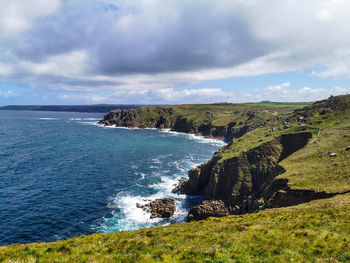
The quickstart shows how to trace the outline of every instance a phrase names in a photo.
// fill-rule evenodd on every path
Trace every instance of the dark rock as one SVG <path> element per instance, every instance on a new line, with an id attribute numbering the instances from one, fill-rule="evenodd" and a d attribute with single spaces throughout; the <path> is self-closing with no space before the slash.
<path id="1" fill-rule="evenodd" d="M 323 115 L 333 112 L 332 109 L 328 108 L 321 108 L 320 111 L 320 115 Z"/>
<path id="2" fill-rule="evenodd" d="M 150 205 L 151 204 L 147 204 L 141 205 L 143 204 L 136 203 L 136 207 L 139 208 L 140 208 L 146 212 L 149 213 L 151 208 Z"/>
<path id="3" fill-rule="evenodd" d="M 346 151 L 350 151 L 350 147 L 349 145 L 346 149 Z"/>
<path id="4" fill-rule="evenodd" d="M 151 214 L 150 218 L 168 218 L 174 215 L 174 213 L 176 209 L 174 200 L 169 198 L 166 198 L 162 199 L 157 199 L 147 204 L 142 205 L 142 204 L 137 203 L 135 207 L 140 208 L 147 212 Z"/>
<path id="5" fill-rule="evenodd" d="M 183 177 L 179 179 L 178 182 L 177 186 L 172 190 L 172 193 L 186 193 L 187 184 L 189 179 Z"/>
<path id="6" fill-rule="evenodd" d="M 205 219 L 209 217 L 221 217 L 229 215 L 229 211 L 228 208 L 223 201 L 219 200 L 204 200 L 201 204 L 194 207 L 189 211 L 188 217 L 188 221 L 200 220 Z"/>
<path id="7" fill-rule="evenodd" d="M 151 211 L 151 218 L 168 218 L 174 215 L 174 213 L 176 209 L 174 200 L 169 198 L 165 198 L 163 199 L 158 199 L 150 203 Z"/>

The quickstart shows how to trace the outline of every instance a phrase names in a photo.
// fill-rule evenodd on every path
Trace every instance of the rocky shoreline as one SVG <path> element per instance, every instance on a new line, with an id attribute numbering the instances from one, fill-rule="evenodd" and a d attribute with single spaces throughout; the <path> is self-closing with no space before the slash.
<path id="1" fill-rule="evenodd" d="M 224 140 L 222 141 L 229 142 L 235 138 L 239 138 L 256 127 L 241 123 L 231 122 L 227 125 L 217 126 L 210 123 L 206 124 L 189 120 L 188 118 L 174 115 L 175 110 L 171 108 L 162 109 L 163 112 L 160 111 L 158 117 L 146 121 L 137 119 L 137 115 L 142 114 L 142 109 L 118 110 L 114 110 L 109 112 L 105 115 L 104 119 L 98 122 L 98 125 L 134 128 L 146 128 L 169 129 L 172 131 L 196 135 L 211 139 Z M 248 113 L 247 120 L 255 117 L 254 113 Z M 167 114 L 173 117 L 164 117 L 163 114 Z"/>
<path id="2" fill-rule="evenodd" d="M 160 109 L 156 118 L 140 119 L 138 115 L 146 113 L 142 109 L 128 110 L 115 110 L 108 113 L 98 124 L 108 126 L 168 129 L 172 131 L 185 133 L 223 140 L 230 143 L 214 154 L 212 159 L 188 172 L 188 178 L 181 178 L 172 192 L 193 196 L 200 195 L 204 198 L 201 203 L 191 208 L 188 214 L 188 221 L 200 220 L 210 217 L 220 217 L 232 214 L 244 214 L 258 211 L 263 209 L 295 205 L 317 199 L 327 198 L 335 195 L 311 190 L 300 190 L 290 189 L 287 179 L 275 179 L 286 170 L 278 163 L 307 145 L 312 135 L 310 131 L 306 131 L 306 126 L 304 119 L 313 116 L 315 110 L 321 112 L 318 114 L 323 115 L 331 113 L 333 108 L 337 109 L 339 102 L 333 96 L 327 100 L 313 104 L 313 108 L 308 106 L 300 110 L 296 110 L 289 115 L 282 118 L 274 117 L 273 121 L 282 122 L 285 130 L 290 128 L 290 123 L 295 122 L 294 126 L 299 127 L 297 132 L 280 132 L 279 136 L 269 141 L 257 145 L 230 158 L 224 159 L 218 153 L 227 149 L 237 139 L 259 127 L 266 127 L 266 122 L 249 122 L 257 116 L 254 112 L 247 112 L 245 121 L 238 124 L 234 122 L 221 126 L 216 126 L 209 123 L 205 124 L 188 120 L 187 117 L 175 116 L 175 109 L 169 107 Z M 170 200 L 155 200 L 159 203 L 165 204 L 166 211 L 173 210 Z M 159 212 L 151 211 L 153 217 L 162 217 Z M 330 110 L 325 111 L 325 107 Z M 275 128 L 271 128 L 272 133 Z"/>

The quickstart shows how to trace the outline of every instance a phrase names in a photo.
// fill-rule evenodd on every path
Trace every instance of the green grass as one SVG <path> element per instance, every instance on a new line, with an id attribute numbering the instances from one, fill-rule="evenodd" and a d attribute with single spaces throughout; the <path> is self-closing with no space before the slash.
<path id="1" fill-rule="evenodd" d="M 153 120 L 159 117 L 159 112 L 163 109 L 171 108 L 175 109 L 173 116 L 162 111 L 162 115 L 168 119 L 174 119 L 178 116 L 185 118 L 191 121 L 203 124 L 207 124 L 210 123 L 215 126 L 223 126 L 233 122 L 244 122 L 247 118 L 247 111 L 255 112 L 258 119 L 264 120 L 275 116 L 280 113 L 285 113 L 294 109 L 308 105 L 308 103 L 247 103 L 245 104 L 192 104 L 169 106 L 149 106 L 141 107 L 138 111 L 138 121 L 146 122 L 150 120 Z"/>
<path id="2" fill-rule="evenodd" d="M 350 262 L 350 194 L 319 200 L 293 207 L 265 210 L 258 213 L 239 216 L 230 216 L 223 218 L 212 218 L 208 220 L 133 231 L 118 232 L 109 234 L 96 234 L 88 236 L 82 236 L 67 240 L 50 243 L 39 243 L 27 245 L 13 245 L 0 248 L 0 262 L 7 262 Z"/>
<path id="3" fill-rule="evenodd" d="M 294 189 L 308 189 L 318 191 L 325 191 L 331 193 L 342 192 L 350 190 L 350 151 L 345 150 L 350 144 L 350 106 L 345 109 L 336 111 L 325 115 L 320 115 L 318 108 L 309 110 L 315 114 L 301 121 L 289 121 L 290 128 L 284 129 L 284 122 L 286 118 L 296 119 L 298 115 L 294 113 L 279 115 L 279 119 L 275 121 L 272 120 L 236 140 L 229 146 L 218 153 L 221 162 L 239 155 L 240 153 L 245 152 L 263 143 L 271 141 L 275 138 L 284 133 L 295 133 L 301 131 L 300 125 L 303 123 L 307 126 L 302 129 L 311 132 L 313 136 L 308 145 L 284 160 L 280 163 L 287 171 L 278 177 L 288 179 L 290 187 Z M 350 105 L 350 96 L 343 96 L 345 100 Z M 329 157 L 330 152 L 338 153 L 336 157 Z"/>
<path id="4" fill-rule="evenodd" d="M 221 218 L 212 218 L 202 221 L 107 234 L 97 234 L 49 243 L 40 243 L 25 245 L 13 245 L 0 248 L 0 262 L 350 262 L 350 194 L 343 194 L 330 198 L 311 202 L 296 206 L 264 210 L 257 213 Z M 300 108 L 303 104 L 257 103 L 251 104 L 180 105 L 174 106 L 175 112 L 171 118 L 178 116 L 185 117 L 192 121 L 220 125 L 225 125 L 233 121 L 237 122 L 237 127 L 241 126 L 241 121 L 256 128 L 217 153 L 221 162 L 259 145 L 272 140 L 283 133 L 294 133 L 303 130 L 313 132 L 313 142 L 291 155 L 280 163 L 286 170 L 279 178 L 287 178 L 291 187 L 297 189 L 309 189 L 334 193 L 350 191 L 350 151 L 345 151 L 346 146 L 350 146 L 350 107 L 324 115 L 319 115 L 319 108 L 311 106 L 307 109 L 314 114 L 301 121 L 296 121 L 299 112 L 289 112 L 293 109 Z M 159 111 L 170 106 L 162 107 L 143 107 L 138 118 L 143 121 L 159 117 Z M 256 117 L 249 119 L 247 115 L 248 111 L 254 111 Z M 350 105 L 350 96 L 341 97 Z M 327 153 L 336 152 L 338 156 L 331 158 Z M 285 122 L 289 119 L 290 128 L 285 129 Z M 212 117 L 208 117 L 207 111 L 212 112 Z M 301 128 L 302 122 L 307 125 Z M 321 134 L 317 134 L 321 127 Z"/>
<path id="5" fill-rule="evenodd" d="M 350 118 L 350 111 L 347 111 L 341 116 L 330 115 L 326 125 L 321 125 L 322 129 L 319 136 L 314 135 L 314 141 L 288 158 L 282 161 L 281 164 L 287 171 L 279 177 L 281 178 L 288 178 L 290 187 L 297 189 L 312 189 L 317 191 L 336 192 L 341 192 L 350 190 L 350 151 L 345 150 L 347 146 L 350 146 Z M 337 157 L 329 157 L 329 152 L 336 153 Z"/>

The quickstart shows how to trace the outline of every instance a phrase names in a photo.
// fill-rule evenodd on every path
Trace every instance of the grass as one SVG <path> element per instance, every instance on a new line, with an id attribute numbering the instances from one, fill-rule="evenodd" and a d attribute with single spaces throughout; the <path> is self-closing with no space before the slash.
<path id="1" fill-rule="evenodd" d="M 346 147 L 350 145 L 350 120 L 345 118 L 350 115 L 348 110 L 342 117 L 338 116 L 329 116 L 329 120 L 334 120 L 332 127 L 329 123 L 323 126 L 319 136 L 314 136 L 314 141 L 288 158 L 280 163 L 287 171 L 279 177 L 281 178 L 288 178 L 290 187 L 297 189 L 312 189 L 317 191 L 336 192 L 341 192 L 350 190 L 350 151 L 346 151 Z M 336 157 L 329 157 L 329 152 L 338 154 Z M 336 119 L 341 120 L 338 125 Z"/>
<path id="2" fill-rule="evenodd" d="M 109 234 L 96 234 L 88 236 L 82 236 L 71 239 L 49 243 L 40 243 L 25 245 L 13 245 L 0 248 L 0 262 L 7 262 L 350 262 L 350 195 L 346 194 L 327 199 L 319 200 L 292 207 L 265 210 L 258 213 L 239 216 L 230 216 L 223 218 L 212 218 L 208 220 L 133 231 L 118 232 Z"/>
<path id="3" fill-rule="evenodd" d="M 191 104 L 171 106 L 145 106 L 138 109 L 138 121 L 143 122 L 147 122 L 155 119 L 161 114 L 168 119 L 174 119 L 178 116 L 184 117 L 191 121 L 204 124 L 208 124 L 210 123 L 215 126 L 223 126 L 233 122 L 239 123 L 247 120 L 247 111 L 255 112 L 258 119 L 264 120 L 275 116 L 280 113 L 285 113 L 294 109 L 309 105 L 306 103 L 257 103 L 235 104 L 230 104 Z M 170 114 L 166 112 L 162 112 L 162 109 L 172 108 L 175 109 L 174 114 Z"/>
<path id="4" fill-rule="evenodd" d="M 264 210 L 257 213 L 219 218 L 212 218 L 202 221 L 130 231 L 85 236 L 49 243 L 39 243 L 0 247 L 0 262 L 214 262 L 350 262 L 350 194 L 340 194 L 334 197 L 289 207 Z M 295 189 L 309 189 L 333 193 L 350 191 L 350 152 L 344 149 L 350 145 L 350 107 L 321 116 L 317 107 L 307 109 L 314 114 L 298 121 L 299 112 L 289 112 L 293 109 L 300 108 L 302 104 L 259 103 L 253 104 L 178 105 L 173 107 L 175 111 L 171 118 L 180 116 L 196 122 L 211 123 L 219 126 L 235 121 L 240 128 L 241 121 L 248 125 L 257 125 L 257 128 L 238 139 L 217 153 L 221 162 L 268 141 L 284 133 L 294 133 L 303 130 L 310 131 L 313 135 L 312 142 L 280 163 L 287 170 L 278 178 L 287 178 L 291 187 Z M 145 121 L 166 113 L 158 113 L 169 106 L 162 107 L 143 107 L 139 116 L 140 120 Z M 255 111 L 254 119 L 248 119 L 248 111 Z M 329 157 L 328 152 L 337 152 L 337 157 Z M 350 96 L 343 97 L 350 106 Z M 286 121 L 290 127 L 285 129 Z M 306 127 L 299 127 L 302 123 Z"/>
<path id="5" fill-rule="evenodd" d="M 345 109 L 333 112 L 326 115 L 320 115 L 318 109 L 309 109 L 315 114 L 300 121 L 289 121 L 290 128 L 284 129 L 284 123 L 287 118 L 295 120 L 298 116 L 295 112 L 279 116 L 279 120 L 274 121 L 272 120 L 236 140 L 225 149 L 217 153 L 221 159 L 220 162 L 234 157 L 265 142 L 271 141 L 278 136 L 284 133 L 295 133 L 302 130 L 309 131 L 313 134 L 313 137 L 307 146 L 285 159 L 280 163 L 287 171 L 278 177 L 288 179 L 290 187 L 294 189 L 307 189 L 332 193 L 342 192 L 350 190 L 350 151 L 345 151 L 350 144 L 350 106 Z M 336 157 L 329 157 L 330 152 L 338 154 Z M 350 101 L 350 95 L 344 97 Z M 300 124 L 307 125 L 301 129 Z"/>

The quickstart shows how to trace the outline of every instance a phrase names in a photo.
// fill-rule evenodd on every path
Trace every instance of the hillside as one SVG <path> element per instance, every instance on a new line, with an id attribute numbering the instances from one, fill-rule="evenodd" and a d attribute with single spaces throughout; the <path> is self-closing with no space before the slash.
<path id="1" fill-rule="evenodd" d="M 170 106 L 148 106 L 142 107 L 132 110 L 115 110 L 111 111 L 105 115 L 104 120 L 100 120 L 100 124 L 108 126 L 114 125 L 119 126 L 149 128 L 169 128 L 175 131 L 202 135 L 211 138 L 223 139 L 229 142 L 234 138 L 237 138 L 263 124 L 268 120 L 278 115 L 308 105 L 305 103 L 260 103 L 232 104 L 226 103 L 224 104 L 197 104 Z"/>
<path id="2" fill-rule="evenodd" d="M 11 262 L 25 260 L 43 262 L 111 262 L 261 262 L 350 262 L 350 125 L 350 95 L 329 98 L 307 106 L 299 104 L 241 104 L 187 105 L 160 107 L 144 107 L 134 110 L 115 110 L 107 114 L 101 124 L 110 125 L 168 128 L 227 140 L 229 144 L 215 153 L 212 159 L 189 172 L 189 179 L 178 189 L 189 195 L 202 194 L 204 201 L 189 211 L 189 223 L 107 234 L 96 234 L 63 241 L 25 245 L 14 245 L 0 248 L 0 261 Z"/>
<path id="3" fill-rule="evenodd" d="M 126 231 L 107 234 L 96 234 L 88 236 L 82 236 L 67 240 L 50 243 L 39 243 L 27 245 L 13 245 L 0 248 L 0 262 L 133 262 L 350 262 L 350 194 L 331 198 L 291 207 L 267 210 L 242 216 L 230 216 L 222 218 L 212 218 L 202 221 L 131 231 Z"/>

